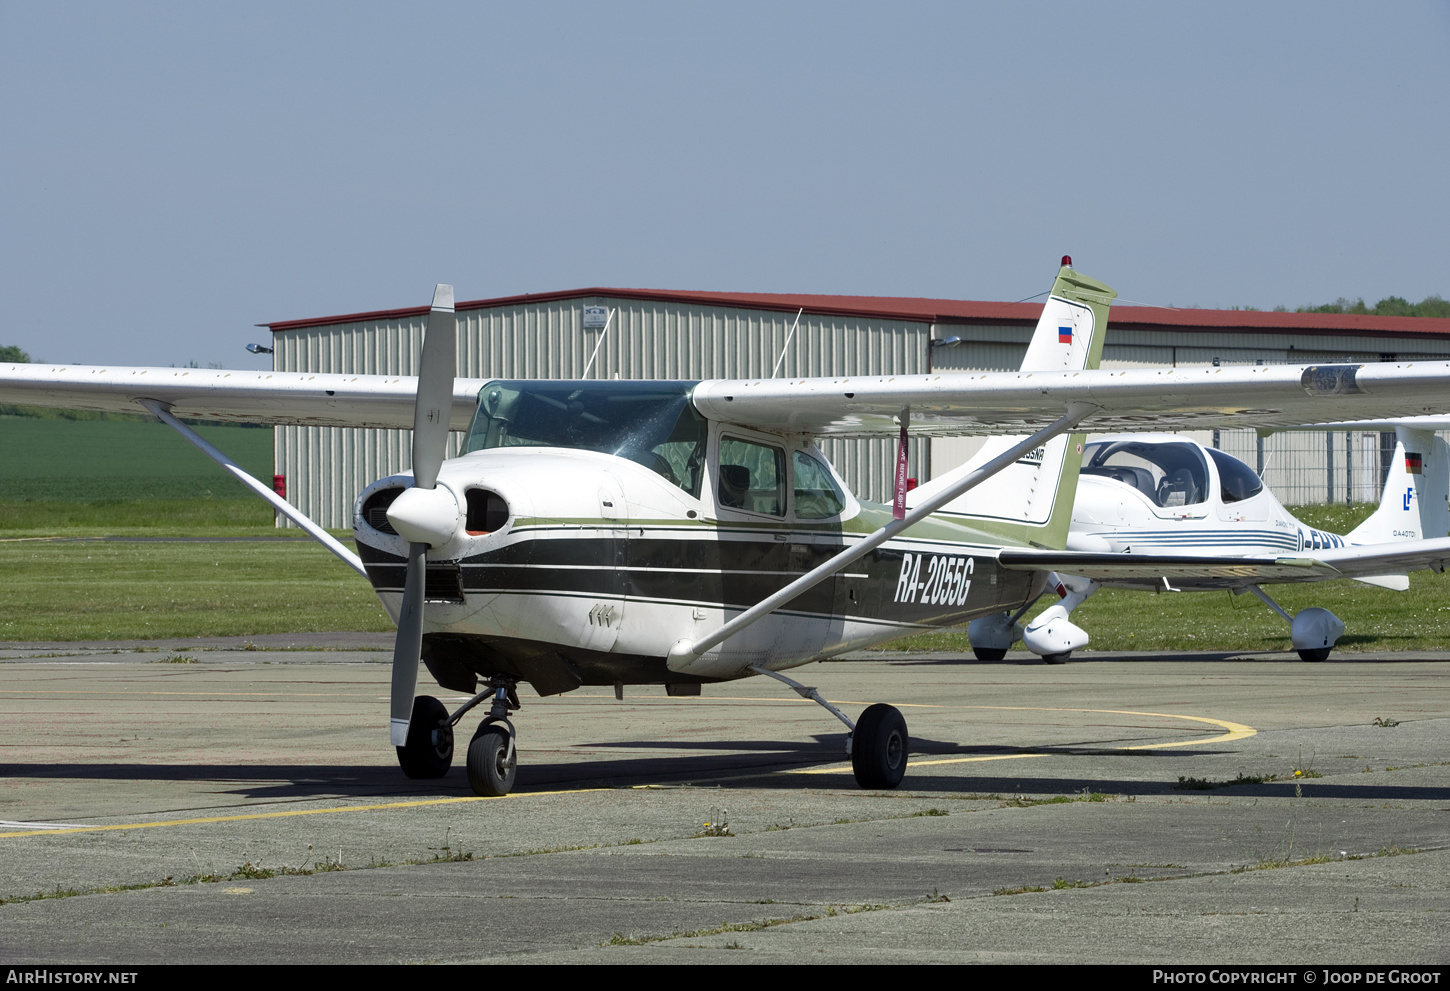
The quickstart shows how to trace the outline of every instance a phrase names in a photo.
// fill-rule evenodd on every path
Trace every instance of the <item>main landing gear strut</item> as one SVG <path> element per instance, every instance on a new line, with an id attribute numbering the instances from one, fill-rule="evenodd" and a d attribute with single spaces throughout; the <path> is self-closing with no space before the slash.
<path id="1" fill-rule="evenodd" d="M 1250 592 L 1291 625 L 1291 646 L 1305 662 L 1321 662 L 1327 659 L 1338 639 L 1345 631 L 1344 623 L 1330 611 L 1319 607 L 1308 607 L 1291 616 L 1257 585 L 1250 584 L 1241 589 L 1235 589 L 1234 593 Z"/>
<path id="2" fill-rule="evenodd" d="M 749 670 L 775 679 L 791 687 L 796 693 L 821 705 L 848 727 L 846 753 L 851 757 L 854 775 L 861 788 L 874 790 L 896 788 L 902 781 L 907 763 L 909 740 L 906 723 L 898 709 L 880 702 L 869 706 L 855 723 L 814 689 L 762 666 L 752 665 Z"/>
<path id="3" fill-rule="evenodd" d="M 406 745 L 396 748 L 400 765 L 407 777 L 423 779 L 443 777 L 451 767 L 454 749 L 454 727 L 467 712 L 485 700 L 492 698 L 489 714 L 482 720 L 469 745 L 467 753 L 467 772 L 470 785 L 477 796 L 496 797 L 507 794 L 513 787 L 517 771 L 516 732 L 508 714 L 520 708 L 515 679 L 497 676 L 490 680 L 489 687 L 476 695 L 450 716 L 445 706 L 435 698 L 424 695 L 415 699 Z"/>

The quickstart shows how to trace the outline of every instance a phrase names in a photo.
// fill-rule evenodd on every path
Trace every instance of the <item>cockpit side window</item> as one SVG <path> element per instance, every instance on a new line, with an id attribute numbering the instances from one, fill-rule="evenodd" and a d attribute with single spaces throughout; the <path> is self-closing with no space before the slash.
<path id="1" fill-rule="evenodd" d="M 1082 473 L 1111 478 L 1137 489 L 1158 507 L 1173 508 L 1200 504 L 1208 499 L 1207 466 L 1196 445 L 1185 442 L 1161 442 L 1119 441 L 1092 443 L 1085 450 Z"/>
<path id="2" fill-rule="evenodd" d="M 839 515 L 845 509 L 845 500 L 829 471 L 817 459 L 797 450 L 793 455 L 795 512 L 798 519 L 823 519 Z"/>
<path id="3" fill-rule="evenodd" d="M 721 507 L 779 516 L 784 516 L 786 503 L 786 463 L 783 449 L 732 437 L 722 437 L 720 441 L 720 467 L 717 499 Z"/>
<path id="4" fill-rule="evenodd" d="M 1263 490 L 1263 483 L 1257 474 L 1246 464 L 1216 449 L 1209 449 L 1209 453 L 1215 463 L 1220 477 L 1221 497 L 1222 502 L 1227 504 L 1251 498 Z"/>

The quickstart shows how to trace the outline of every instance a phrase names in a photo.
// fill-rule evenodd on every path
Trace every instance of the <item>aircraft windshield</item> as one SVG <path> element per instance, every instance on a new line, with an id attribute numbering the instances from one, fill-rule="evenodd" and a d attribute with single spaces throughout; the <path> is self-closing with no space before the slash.
<path id="1" fill-rule="evenodd" d="M 1092 443 L 1085 448 L 1082 473 L 1108 477 L 1132 486 L 1145 494 L 1157 506 L 1167 508 L 1194 505 L 1205 501 L 1208 495 L 1206 462 L 1195 445 L 1184 442 L 1117 441 Z"/>
<path id="2" fill-rule="evenodd" d="M 648 467 L 682 489 L 699 497 L 709 424 L 689 401 L 694 382 L 566 381 L 492 381 L 480 390 L 479 405 L 467 442 L 466 452 L 504 447 L 559 447 L 593 451 L 623 457 Z"/>

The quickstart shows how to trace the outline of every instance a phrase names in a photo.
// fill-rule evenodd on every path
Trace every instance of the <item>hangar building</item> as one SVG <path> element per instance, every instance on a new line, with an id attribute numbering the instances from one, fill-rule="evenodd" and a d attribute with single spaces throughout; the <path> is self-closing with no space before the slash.
<path id="1" fill-rule="evenodd" d="M 653 378 L 680 379 L 912 374 L 1017 369 L 1042 304 L 906 298 L 643 290 L 597 287 L 459 303 L 459 376 L 484 378 Z M 1111 312 L 1102 365 L 1115 368 L 1432 359 L 1450 361 L 1450 319 L 1119 306 Z M 410 442 L 406 431 L 280 426 L 275 435 L 275 473 L 285 476 L 289 500 L 326 527 L 350 527 L 353 498 L 369 481 L 407 468 Z M 1278 434 L 1264 440 L 1245 430 L 1200 437 L 1258 467 L 1285 504 L 1376 499 L 1386 456 L 1380 434 Z M 419 307 L 271 323 L 275 371 L 415 375 L 428 307 Z M 858 496 L 880 501 L 888 494 L 895 452 L 887 441 L 829 440 L 821 447 Z M 925 480 L 962 463 L 981 441 L 963 438 L 912 441 L 911 473 Z"/>

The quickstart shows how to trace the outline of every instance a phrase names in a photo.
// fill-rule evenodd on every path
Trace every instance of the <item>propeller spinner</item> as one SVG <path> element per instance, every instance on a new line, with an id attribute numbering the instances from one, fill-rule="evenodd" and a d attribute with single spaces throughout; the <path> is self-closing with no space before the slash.
<path id="1" fill-rule="evenodd" d="M 456 318 L 452 285 L 437 285 L 424 338 L 412 438 L 413 486 L 402 493 L 388 509 L 388 519 L 398 533 L 409 541 L 405 584 L 393 659 L 390 713 L 390 735 L 393 746 L 403 747 L 407 742 L 420 661 L 426 578 L 426 552 L 430 547 L 443 545 L 456 533 L 461 513 L 451 490 L 435 484 L 446 452 L 456 370 Z"/>

